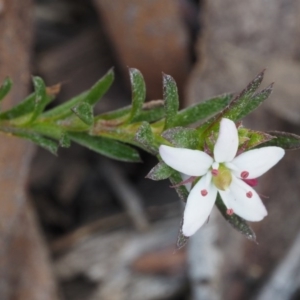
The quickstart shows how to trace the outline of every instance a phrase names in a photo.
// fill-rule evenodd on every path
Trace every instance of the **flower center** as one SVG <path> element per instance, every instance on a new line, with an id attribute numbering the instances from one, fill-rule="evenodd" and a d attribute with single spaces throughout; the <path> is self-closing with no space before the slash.
<path id="1" fill-rule="evenodd" d="M 224 191 L 230 186 L 232 179 L 231 171 L 226 167 L 222 164 L 220 164 L 218 169 L 217 171 L 219 172 L 213 172 L 216 170 L 214 169 L 211 171 L 213 176 L 212 179 L 213 182 L 216 187 L 220 190 Z"/>

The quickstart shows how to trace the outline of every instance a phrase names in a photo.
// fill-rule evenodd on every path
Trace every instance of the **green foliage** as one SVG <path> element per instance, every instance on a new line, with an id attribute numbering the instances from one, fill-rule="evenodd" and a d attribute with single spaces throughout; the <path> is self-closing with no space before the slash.
<path id="1" fill-rule="evenodd" d="M 136 150 L 131 147 L 117 141 L 103 137 L 91 136 L 86 133 L 74 132 L 69 132 L 69 136 L 71 140 L 79 144 L 100 154 L 108 157 L 114 159 L 127 162 L 140 162 L 141 160 L 139 154 Z"/>
<path id="2" fill-rule="evenodd" d="M 92 125 L 94 121 L 93 114 L 93 108 L 89 103 L 85 102 L 82 102 L 72 108 L 72 111 L 86 124 L 90 126 Z"/>
<path id="3" fill-rule="evenodd" d="M 177 147 L 193 149 L 197 149 L 199 143 L 199 139 L 198 134 L 196 130 L 191 128 L 177 127 L 166 130 L 162 133 L 162 137 L 164 138 L 174 146 Z"/>
<path id="4" fill-rule="evenodd" d="M 170 177 L 175 171 L 175 170 L 170 167 L 163 162 L 161 161 L 153 168 L 150 171 L 147 175 L 146 178 L 148 178 L 157 181 L 166 179 Z"/>
<path id="5" fill-rule="evenodd" d="M 175 81 L 170 75 L 163 74 L 163 92 L 165 104 L 165 124 L 164 129 L 166 129 L 174 127 L 175 125 L 177 113 L 179 106 L 179 99 L 176 82 Z"/>
<path id="6" fill-rule="evenodd" d="M 256 242 L 256 236 L 254 232 L 251 228 L 246 222 L 245 220 L 234 214 L 233 215 L 229 215 L 226 213 L 227 209 L 222 200 L 219 194 L 218 194 L 216 202 L 216 205 L 224 218 L 229 222 L 232 227 L 241 233 L 248 239 L 252 241 Z"/>
<path id="7" fill-rule="evenodd" d="M 155 140 L 150 124 L 146 122 L 143 122 L 136 132 L 135 139 L 144 149 L 155 155 L 156 154 L 158 153 L 158 146 L 155 142 Z"/>
<path id="8" fill-rule="evenodd" d="M 277 146 L 287 150 L 292 150 L 299 149 L 300 147 L 300 136 L 290 133 L 275 131 L 271 131 L 267 133 L 269 134 L 274 138 L 264 143 L 259 145 L 258 147 L 275 146 Z"/>
<path id="9" fill-rule="evenodd" d="M 232 94 L 225 94 L 218 96 L 202 102 L 196 104 L 179 111 L 175 118 L 173 126 L 185 126 L 193 124 L 202 120 L 218 112 L 226 107 L 232 98 Z"/>
<path id="10" fill-rule="evenodd" d="M 146 96 L 146 88 L 144 80 L 142 74 L 136 69 L 131 68 L 133 69 L 129 69 L 131 83 L 132 91 L 132 105 L 130 115 L 128 121 L 130 123 L 134 123 L 139 116 L 142 110 L 143 104 L 145 100 Z"/>
<path id="11" fill-rule="evenodd" d="M 0 88 L 0 102 L 4 99 L 7 94 L 8 94 L 12 87 L 12 80 L 8 77 L 6 77 L 3 82 Z"/>

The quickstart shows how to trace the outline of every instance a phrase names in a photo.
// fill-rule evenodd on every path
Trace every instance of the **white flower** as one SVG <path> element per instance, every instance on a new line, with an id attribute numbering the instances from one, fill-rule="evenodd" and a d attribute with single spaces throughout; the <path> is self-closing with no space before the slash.
<path id="1" fill-rule="evenodd" d="M 227 213 L 230 215 L 234 213 L 246 220 L 251 221 L 261 221 L 267 214 L 266 209 L 259 196 L 254 189 L 247 184 L 244 180 L 254 179 L 262 175 L 277 163 L 284 155 L 284 151 L 282 148 L 273 146 L 250 150 L 235 157 L 237 153 L 239 143 L 238 132 L 235 123 L 229 119 L 223 118 L 220 123 L 219 135 L 214 148 L 214 158 L 202 151 L 182 148 L 177 148 L 161 145 L 159 149 L 160 156 L 165 163 L 174 169 L 184 174 L 191 176 L 201 177 L 191 190 L 188 197 L 184 213 L 184 217 L 182 231 L 185 236 L 191 236 L 203 225 L 208 218 L 215 202 L 218 191 L 227 209 Z"/>

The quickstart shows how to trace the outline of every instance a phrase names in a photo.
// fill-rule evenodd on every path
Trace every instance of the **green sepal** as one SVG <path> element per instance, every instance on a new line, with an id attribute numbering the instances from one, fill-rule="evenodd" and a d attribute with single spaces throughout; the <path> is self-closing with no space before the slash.
<path id="1" fill-rule="evenodd" d="M 158 153 L 158 146 L 155 142 L 154 136 L 151 128 L 150 124 L 144 121 L 138 129 L 135 135 L 135 141 L 136 141 L 147 151 L 155 155 Z"/>
<path id="2" fill-rule="evenodd" d="M 17 131 L 12 132 L 12 135 L 25 139 L 26 139 L 47 150 L 52 153 L 52 154 L 57 155 L 58 146 L 57 142 L 54 141 L 44 137 L 38 134 L 24 131 L 20 130 L 15 130 Z"/>
<path id="3" fill-rule="evenodd" d="M 273 139 L 274 138 L 273 136 L 269 134 L 264 132 L 256 131 L 245 128 L 239 128 L 238 132 L 239 136 L 239 139 L 242 144 L 246 145 L 245 150 L 247 150 L 256 147 L 261 144 L 265 143 Z"/>
<path id="4" fill-rule="evenodd" d="M 282 148 L 286 150 L 292 150 L 299 149 L 300 147 L 300 136 L 290 133 L 275 131 L 270 131 L 267 133 L 274 137 L 273 139 L 266 142 L 258 146 L 258 147 L 277 146 Z"/>
<path id="5" fill-rule="evenodd" d="M 77 116 L 86 124 L 90 126 L 93 125 L 94 121 L 93 114 L 93 107 L 89 104 L 86 102 L 82 102 L 80 103 L 71 109 L 74 113 Z"/>
<path id="6" fill-rule="evenodd" d="M 222 94 L 224 95 L 217 96 L 184 109 L 178 112 L 176 116 L 174 121 L 173 126 L 185 126 L 193 124 L 210 116 L 218 112 L 226 107 L 232 98 L 232 94 Z"/>
<path id="7" fill-rule="evenodd" d="M 225 219 L 225 220 L 229 222 L 231 226 L 239 232 L 243 234 L 246 238 L 254 242 L 256 242 L 256 236 L 254 232 L 244 219 L 234 214 L 233 215 L 229 215 L 226 213 L 227 209 L 222 200 L 219 194 L 218 193 L 216 201 L 216 205 L 222 215 Z"/>
<path id="8" fill-rule="evenodd" d="M 85 147 L 98 153 L 108 157 L 114 159 L 127 162 L 140 162 L 141 160 L 138 152 L 133 148 L 127 145 L 117 141 L 107 138 L 95 136 L 91 136 L 85 133 L 71 132 L 67 132 L 71 140 Z"/>
<path id="9" fill-rule="evenodd" d="M 13 83 L 11 79 L 12 78 L 6 77 L 3 82 L 0 88 L 0 101 L 2 101 L 9 92 L 11 89 Z"/>
<path id="10" fill-rule="evenodd" d="M 159 162 L 155 167 L 153 167 L 147 175 L 146 178 L 157 181 L 166 179 L 170 177 L 175 171 L 175 170 L 170 167 L 163 162 Z"/>
<path id="11" fill-rule="evenodd" d="M 176 121 L 176 117 L 179 107 L 179 99 L 176 82 L 175 81 L 170 75 L 163 74 L 163 93 L 165 104 L 165 124 L 164 129 L 168 129 L 174 127 L 175 121 Z"/>
<path id="12" fill-rule="evenodd" d="M 129 71 L 132 90 L 132 103 L 131 112 L 128 121 L 128 123 L 132 123 L 137 121 L 136 120 L 139 116 L 142 110 L 143 104 L 145 100 L 146 96 L 146 88 L 143 76 L 139 70 L 130 67 Z"/>
<path id="13" fill-rule="evenodd" d="M 164 138 L 174 146 L 176 147 L 193 149 L 197 149 L 197 148 L 199 144 L 199 136 L 196 130 L 191 128 L 177 127 L 173 128 L 171 128 L 167 130 L 162 133 L 162 137 Z"/>
<path id="14" fill-rule="evenodd" d="M 114 78 L 114 73 L 112 68 L 107 73 L 88 90 L 75 97 L 64 103 L 46 112 L 41 117 L 54 120 L 64 119 L 72 114 L 71 109 L 81 102 L 85 102 L 92 106 L 96 104 L 108 90 L 113 82 Z"/>

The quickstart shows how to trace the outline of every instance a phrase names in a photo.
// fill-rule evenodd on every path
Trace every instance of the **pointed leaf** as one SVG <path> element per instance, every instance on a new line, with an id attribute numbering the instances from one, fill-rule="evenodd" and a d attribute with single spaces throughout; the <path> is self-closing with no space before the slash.
<path id="1" fill-rule="evenodd" d="M 299 149 L 300 147 L 300 136 L 290 133 L 275 131 L 271 131 L 267 133 L 275 137 L 271 140 L 258 146 L 260 147 L 273 146 L 277 146 L 287 150 L 292 150 Z"/>
<path id="2" fill-rule="evenodd" d="M 60 105 L 46 112 L 42 116 L 45 118 L 53 120 L 63 119 L 73 114 L 72 113 L 71 108 L 75 107 L 79 102 L 85 102 L 92 106 L 96 104 L 108 90 L 110 87 L 114 79 L 114 73 L 111 68 L 105 75 L 88 90 L 79 95 Z"/>
<path id="3" fill-rule="evenodd" d="M 27 97 L 21 102 L 15 106 L 8 110 L 1 113 L 0 114 L 0 120 L 9 120 L 21 117 L 30 113 L 34 110 L 35 106 L 35 99 L 36 97 L 35 92 Z M 53 98 L 52 96 L 47 95 L 47 104 L 50 103 Z"/>
<path id="4" fill-rule="evenodd" d="M 246 104 L 245 106 L 235 118 L 235 120 L 239 120 L 243 118 L 247 115 L 249 114 L 256 109 L 269 97 L 273 90 L 273 87 L 274 83 L 273 83 L 268 86 L 268 87 L 264 89 L 260 92 L 253 95 Z"/>
<path id="5" fill-rule="evenodd" d="M 150 170 L 146 177 L 147 178 L 157 181 L 159 180 L 163 180 L 168 178 L 176 171 L 170 167 L 163 162 L 159 162 L 155 167 Z"/>
<path id="6" fill-rule="evenodd" d="M 241 233 L 248 239 L 252 241 L 256 242 L 256 236 L 254 232 L 251 228 L 246 222 L 245 220 L 234 214 L 233 215 L 229 215 L 226 213 L 227 209 L 222 200 L 219 194 L 218 194 L 216 202 L 216 205 L 223 216 L 233 227 L 234 228 Z"/>
<path id="7" fill-rule="evenodd" d="M 199 136 L 196 130 L 191 128 L 176 127 L 167 130 L 162 133 L 162 137 L 163 137 L 173 145 L 173 146 L 182 148 L 197 149 L 197 147 L 199 143 Z"/>
<path id="8" fill-rule="evenodd" d="M 59 141 L 59 145 L 64 148 L 69 148 L 71 145 L 71 141 L 67 133 L 63 132 L 63 133 L 60 138 Z"/>
<path id="9" fill-rule="evenodd" d="M 205 101 L 201 102 L 182 110 L 176 115 L 173 126 L 186 126 L 195 123 L 204 119 L 220 111 L 226 107 L 232 98 L 232 94 L 222 94 L 224 95 L 217 96 Z"/>
<path id="10" fill-rule="evenodd" d="M 68 135 L 70 136 L 71 140 L 94 151 L 107 157 L 122 161 L 131 162 L 141 162 L 139 154 L 136 150 L 131 147 L 117 141 L 107 138 L 100 137 L 96 136 L 91 136 L 85 133 L 69 132 Z"/>
<path id="11" fill-rule="evenodd" d="M 136 122 L 136 118 L 140 115 L 146 96 L 146 89 L 144 79 L 142 75 L 139 70 L 132 68 L 130 69 L 129 70 L 130 74 L 130 78 L 132 90 L 132 104 L 131 113 L 128 122 L 131 123 Z"/>
<path id="12" fill-rule="evenodd" d="M 2 101 L 9 92 L 11 90 L 12 84 L 13 84 L 11 79 L 8 77 L 6 77 L 3 82 L 0 88 L 0 101 Z"/>
<path id="13" fill-rule="evenodd" d="M 260 85 L 263 79 L 265 70 L 264 70 L 256 76 L 248 85 L 245 90 L 244 90 L 230 103 L 228 107 L 221 115 L 221 117 L 225 117 L 230 119 L 234 121 L 238 120 L 253 111 L 257 107 L 265 100 L 267 96 L 269 96 L 272 90 L 272 84 L 270 86 L 260 93 L 256 94 L 257 97 L 255 97 L 254 93 Z M 252 104 L 251 101 L 253 100 L 255 101 Z"/>
<path id="14" fill-rule="evenodd" d="M 176 244 L 177 250 L 178 250 L 184 247 L 187 243 L 189 239 L 189 237 L 184 236 L 183 231 L 182 233 L 183 217 L 180 224 L 180 229 L 178 235 Z"/>
<path id="15" fill-rule="evenodd" d="M 176 121 L 176 117 L 179 106 L 179 99 L 176 82 L 175 81 L 170 75 L 163 74 L 163 90 L 165 105 L 165 129 L 167 129 L 173 127 Z"/>
<path id="16" fill-rule="evenodd" d="M 29 122 L 33 122 L 43 111 L 48 103 L 48 99 L 46 91 L 46 87 L 44 82 L 43 79 L 37 76 L 33 77 L 33 82 L 35 90 L 35 100 L 33 112 Z"/>
<path id="17" fill-rule="evenodd" d="M 72 108 L 72 111 L 86 124 L 91 126 L 91 124 L 92 126 L 94 121 L 93 116 L 93 107 L 89 104 L 85 102 L 81 102 L 76 106 Z"/>
<path id="18" fill-rule="evenodd" d="M 37 134 L 24 131 L 20 130 L 20 131 L 17 130 L 11 134 L 31 141 L 32 142 L 45 149 L 52 153 L 52 154 L 57 155 L 58 146 L 57 142 L 54 141 L 46 138 L 42 136 Z"/>
<path id="19" fill-rule="evenodd" d="M 158 146 L 155 142 L 151 127 L 149 123 L 145 122 L 144 121 L 137 131 L 135 136 L 135 140 L 141 144 L 145 150 L 155 155 L 158 153 Z"/>

